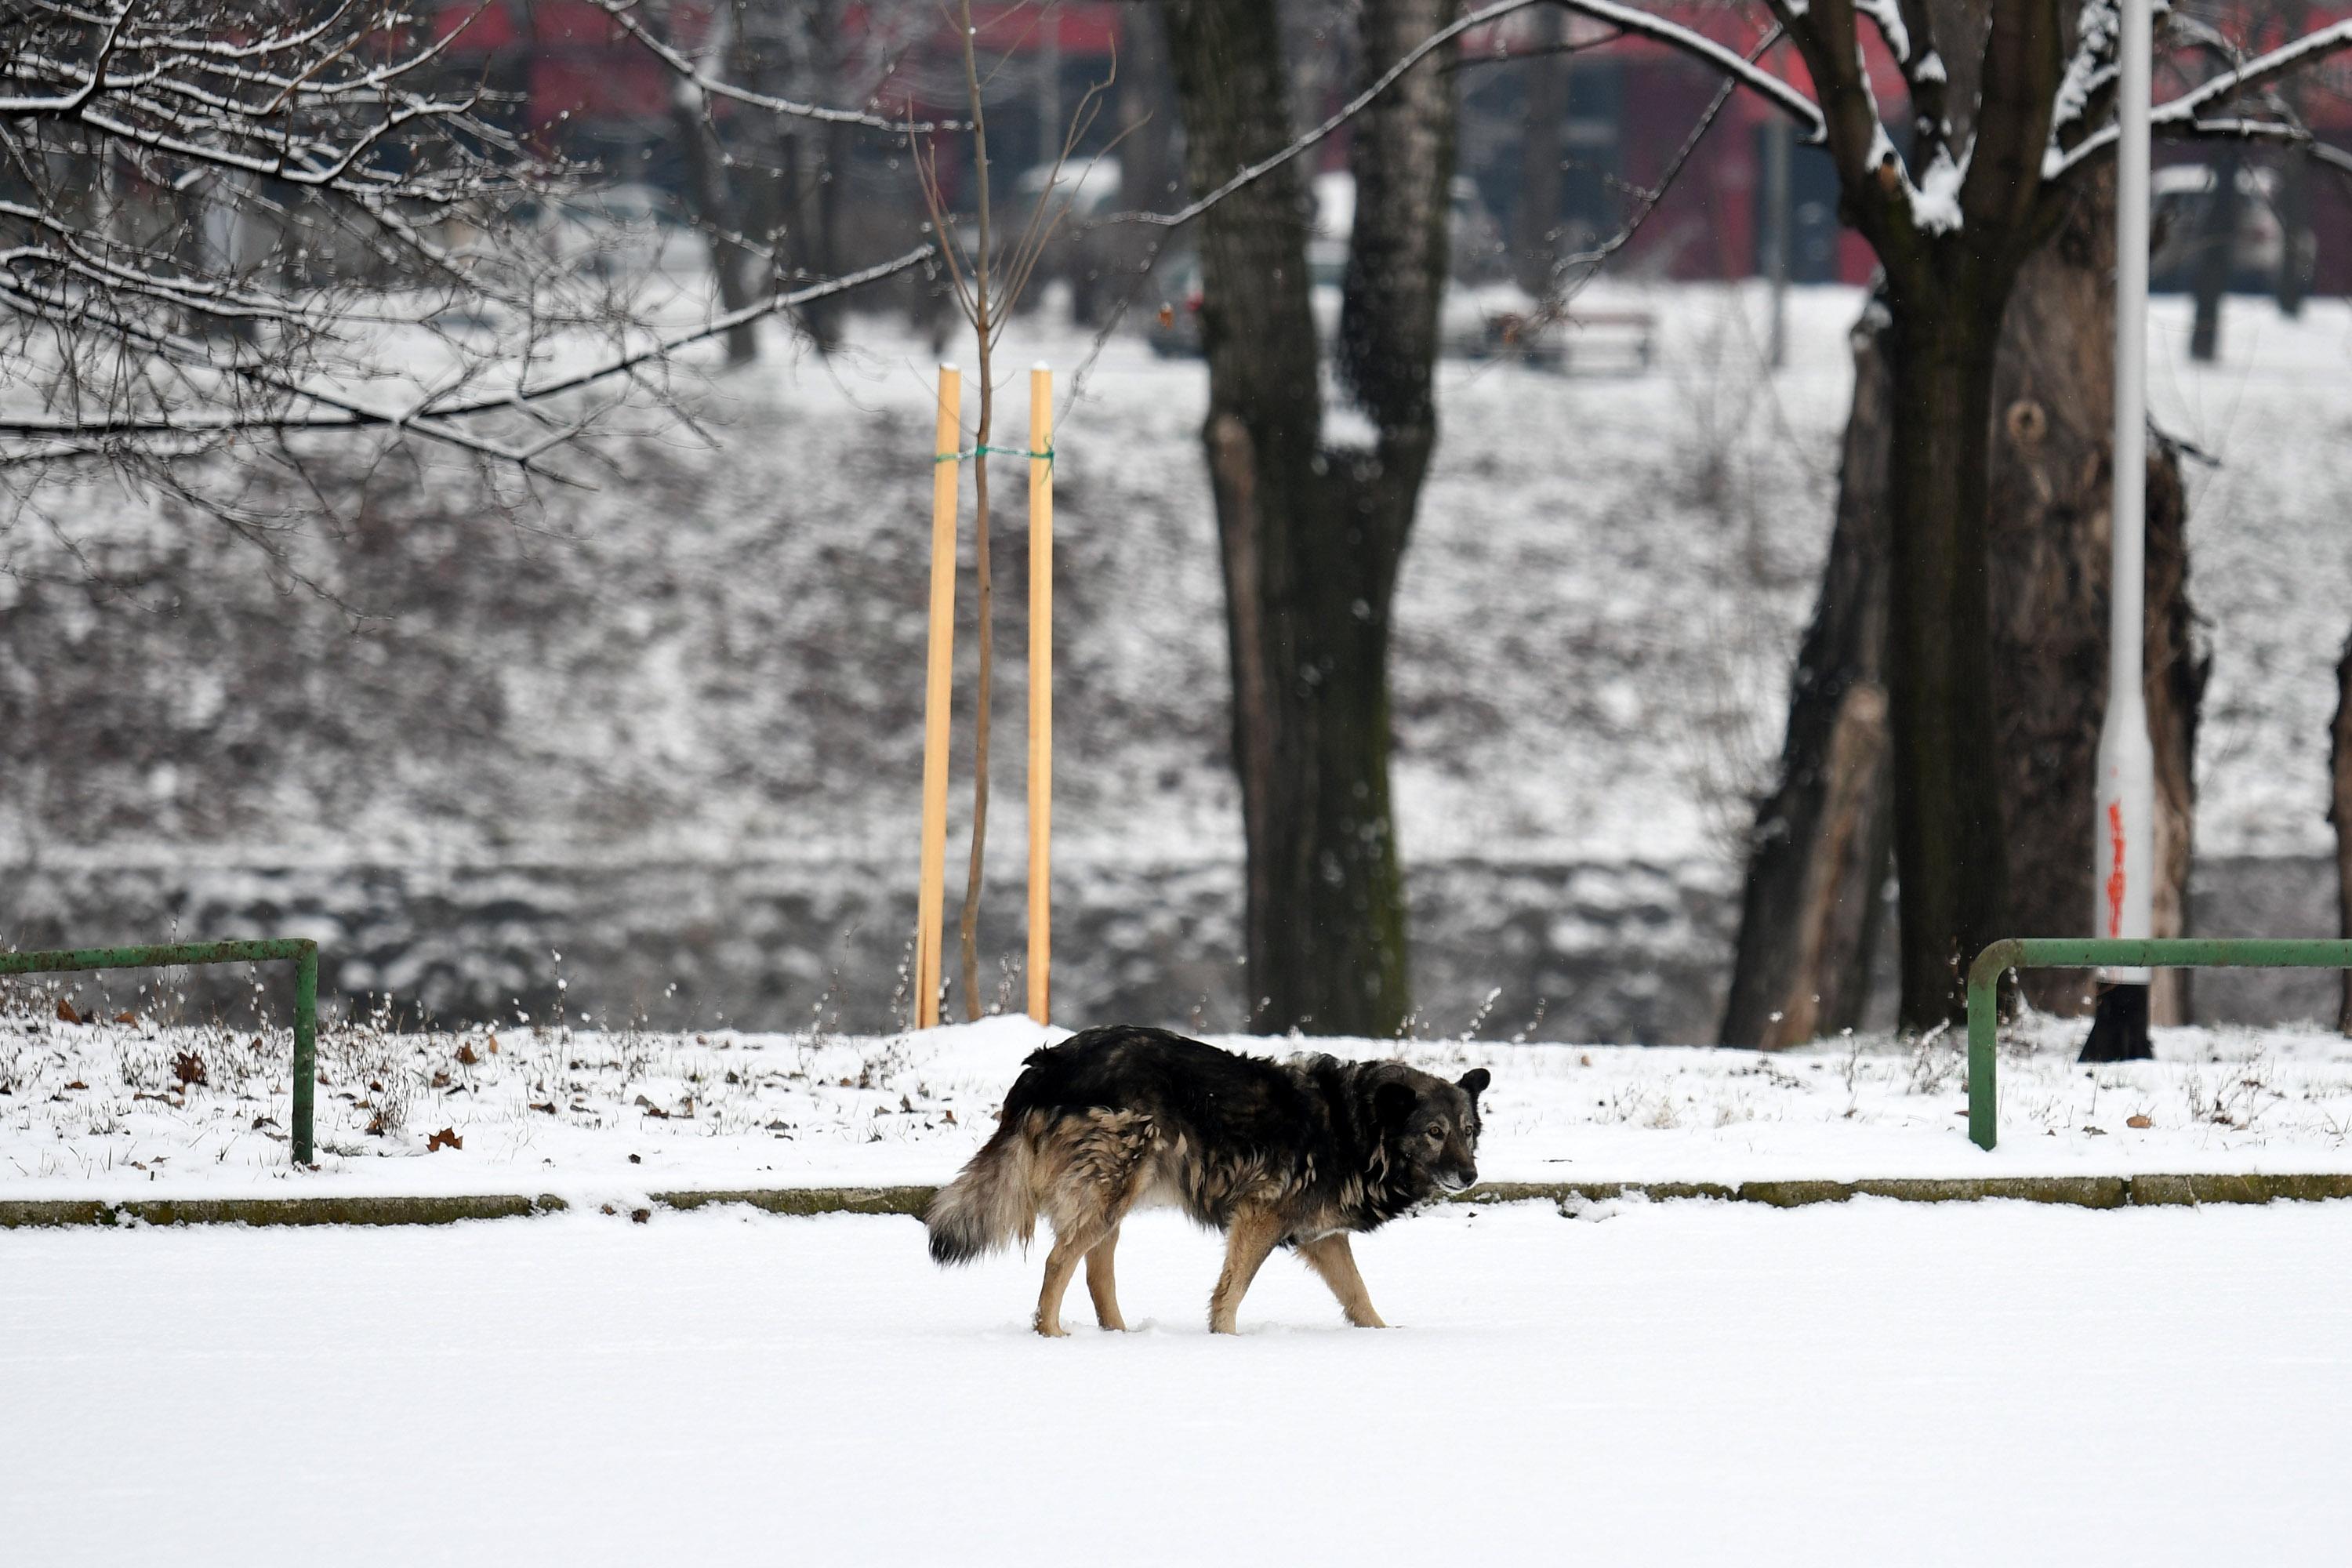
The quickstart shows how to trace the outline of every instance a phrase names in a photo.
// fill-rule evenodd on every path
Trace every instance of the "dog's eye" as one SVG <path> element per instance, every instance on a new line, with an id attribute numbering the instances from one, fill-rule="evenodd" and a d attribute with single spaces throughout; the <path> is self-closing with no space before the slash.
<path id="1" fill-rule="evenodd" d="M 1444 1138 L 1444 1132 L 1443 1129 L 1438 1127 L 1431 1127 L 1427 1131 L 1425 1135 L 1433 1142 L 1443 1142 Z"/>

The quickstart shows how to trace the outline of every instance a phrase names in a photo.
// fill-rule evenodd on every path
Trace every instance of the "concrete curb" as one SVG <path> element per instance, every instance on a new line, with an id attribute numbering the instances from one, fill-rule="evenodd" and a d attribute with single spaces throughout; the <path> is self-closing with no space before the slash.
<path id="1" fill-rule="evenodd" d="M 0 1228 L 108 1226 L 136 1224 L 164 1226 L 231 1223 L 262 1226 L 402 1226 L 450 1224 L 461 1220 L 512 1217 L 562 1211 L 569 1205 L 554 1195 L 488 1194 L 440 1196 L 338 1196 L 128 1200 L 117 1203 L 91 1200 L 0 1200 Z"/>
<path id="2" fill-rule="evenodd" d="M 1787 1208 L 1871 1197 L 1928 1203 L 2009 1200 L 2098 1209 L 2212 1204 L 2242 1205 L 2352 1198 L 2352 1173 L 2259 1174 L 2222 1173 L 1829 1180 L 1779 1179 L 1735 1183 L 1488 1183 L 1454 1198 L 1456 1203 L 1636 1199 L 1742 1202 Z M 377 1226 L 435 1225 L 563 1212 L 572 1205 L 557 1195 L 485 1194 L 445 1196 L 344 1196 L 128 1200 L 0 1200 L 0 1229 L 126 1225 Z M 736 1203 L 790 1216 L 840 1213 L 920 1216 L 936 1188 L 911 1186 L 660 1191 L 648 1194 L 651 1203 L 675 1211 Z"/>

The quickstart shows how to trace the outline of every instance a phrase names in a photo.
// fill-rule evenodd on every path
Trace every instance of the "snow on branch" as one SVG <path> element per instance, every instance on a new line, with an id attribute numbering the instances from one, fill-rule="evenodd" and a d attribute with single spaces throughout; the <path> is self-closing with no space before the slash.
<path id="1" fill-rule="evenodd" d="M 2156 107 L 2151 115 L 2157 124 L 2189 122 L 2202 117 L 2205 111 L 2352 46 L 2352 18 L 2347 18 L 2208 79 L 2195 89 Z"/>
<path id="2" fill-rule="evenodd" d="M 2052 154 L 2060 157 L 2079 141 L 2113 90 L 2117 78 L 2116 54 L 2122 20 L 2116 0 L 2085 0 L 2078 14 L 2075 47 L 2063 71 L 2054 100 L 2049 154 L 2045 154 L 2045 175 Z"/>
<path id="3" fill-rule="evenodd" d="M 2237 127 L 2263 126 L 2260 139 L 2294 142 L 2311 142 L 2309 132 L 2284 121 L 2220 120 L 2210 112 L 2299 69 L 2306 68 L 2352 46 L 2352 18 L 2347 18 L 2219 74 L 2191 89 L 2156 106 L 2150 114 L 2151 127 L 2156 135 L 2177 137 L 2227 135 L 2243 137 L 2256 133 Z M 2044 180 L 2057 181 L 2114 148 L 2119 131 L 2112 121 L 2063 150 L 2054 142 L 2043 159 Z M 2215 129 L 2224 124 L 2234 128 L 2226 132 Z M 2062 97 L 2060 107 L 2063 112 L 2069 100 Z"/>
<path id="4" fill-rule="evenodd" d="M 1824 141 L 1826 132 L 1822 111 L 1814 100 L 1756 62 L 1694 30 L 1613 0 L 1549 0 L 1563 8 L 1612 26 L 1628 35 L 1648 38 L 1703 62 L 1759 96 L 1799 123 L 1810 143 Z"/>
<path id="5" fill-rule="evenodd" d="M 1855 9 L 1869 18 L 1876 27 L 1896 64 L 1908 79 L 1912 61 L 1912 45 L 1906 26 L 1895 0 L 1855 0 Z"/>

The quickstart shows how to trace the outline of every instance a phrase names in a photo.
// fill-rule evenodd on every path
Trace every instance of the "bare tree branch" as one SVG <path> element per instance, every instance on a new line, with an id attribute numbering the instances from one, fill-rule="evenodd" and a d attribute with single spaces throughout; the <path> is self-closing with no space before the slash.
<path id="1" fill-rule="evenodd" d="M 704 93 L 769 112 L 817 122 L 856 126 L 889 133 L 895 136 L 971 131 L 971 121 L 894 120 L 872 113 L 806 103 L 759 92 L 727 81 L 670 45 L 636 17 L 640 0 L 589 0 L 628 36 L 683 79 Z"/>
<path id="2" fill-rule="evenodd" d="M 705 339 L 910 269 L 936 254 L 929 244 L 857 272 L 714 313 L 667 286 L 651 261 L 607 266 L 614 247 L 659 242 L 574 197 L 585 172 L 534 152 L 487 114 L 492 101 L 447 57 L 458 28 L 423 28 L 402 0 L 337 0 L 288 10 L 269 0 L 14 0 L 0 71 L 0 343 L 13 373 L 0 391 L 0 476 L 19 499 L 58 465 L 110 464 L 137 483 L 162 483 L 169 469 L 235 442 L 379 430 L 434 442 L 542 478 L 551 456 L 596 432 L 631 403 L 678 413 L 657 373 L 664 360 Z"/>
<path id="3" fill-rule="evenodd" d="M 1388 91 L 1414 66 L 1464 34 L 1538 5 L 1553 5 L 1619 28 L 1622 34 L 1662 43 L 1722 71 L 1799 122 L 1811 142 L 1822 139 L 1822 126 L 1820 109 L 1803 94 L 1740 55 L 1691 29 L 1612 0 L 1502 0 L 1463 16 L 1418 43 L 1328 118 L 1269 157 L 1244 168 L 1221 185 L 1172 214 L 1129 212 L 1097 220 L 1174 228 L 1186 226 L 1218 203 L 1318 145 Z"/>
<path id="4" fill-rule="evenodd" d="M 2232 100 L 2352 47 L 2352 17 L 2312 33 L 2212 78 L 2194 89 L 2157 106 L 2151 112 L 2152 130 L 2158 136 L 2197 135 L 2199 122 L 2214 122 L 2207 111 L 2223 107 Z M 2063 154 L 2053 150 L 2044 160 L 2044 178 L 2060 180 L 2088 161 L 2112 152 L 2117 134 L 2116 127 L 2110 123 L 2087 135 Z M 2268 139 L 2303 140 L 2286 136 Z"/>

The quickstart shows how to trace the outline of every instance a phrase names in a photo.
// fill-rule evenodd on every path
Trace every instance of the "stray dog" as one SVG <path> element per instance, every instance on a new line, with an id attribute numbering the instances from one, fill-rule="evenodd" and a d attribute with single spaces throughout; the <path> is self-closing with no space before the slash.
<path id="1" fill-rule="evenodd" d="M 931 1255 L 940 1265 L 965 1263 L 1015 1238 L 1029 1242 L 1041 1211 L 1055 1229 L 1034 1322 L 1039 1334 L 1061 1336 L 1060 1301 L 1081 1257 L 1096 1313 L 1103 1329 L 1126 1328 L 1115 1297 L 1113 1258 L 1122 1219 L 1134 1207 L 1170 1204 L 1228 1237 L 1227 1257 L 1209 1302 L 1212 1331 L 1234 1333 L 1236 1309 L 1265 1258 L 1276 1246 L 1294 1247 L 1332 1290 L 1351 1325 L 1382 1328 L 1353 1260 L 1349 1234 L 1370 1230 L 1439 1194 L 1461 1192 L 1475 1182 L 1475 1152 L 1481 1128 L 1477 1101 L 1491 1075 L 1477 1068 L 1454 1084 L 1396 1061 L 1353 1062 L 1311 1054 L 1279 1063 L 1241 1056 L 1159 1029 L 1106 1026 L 1033 1053 L 1007 1097 L 997 1131 L 953 1182 L 938 1193 L 925 1215 Z"/>

